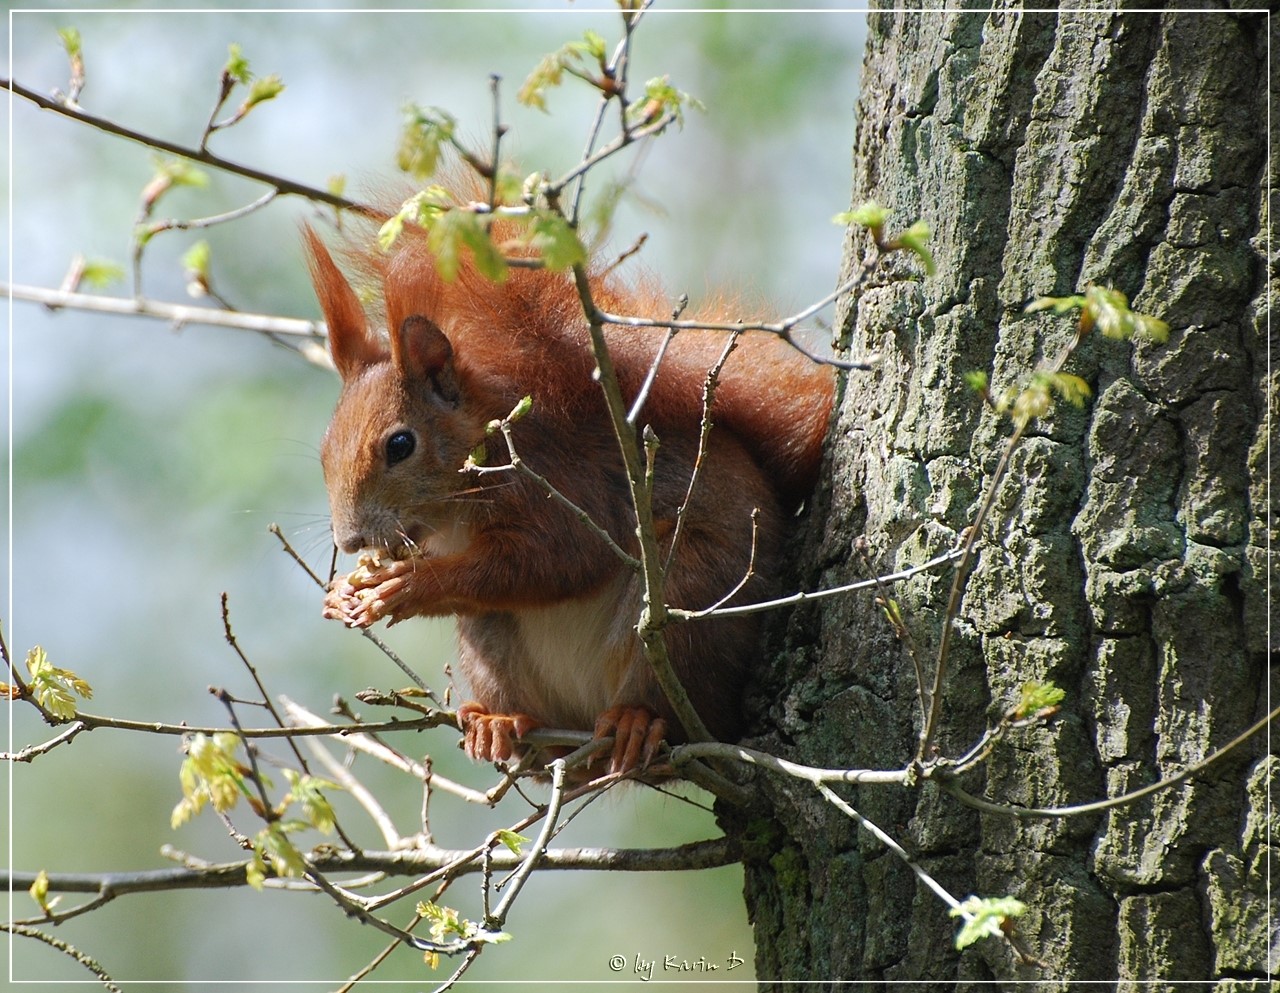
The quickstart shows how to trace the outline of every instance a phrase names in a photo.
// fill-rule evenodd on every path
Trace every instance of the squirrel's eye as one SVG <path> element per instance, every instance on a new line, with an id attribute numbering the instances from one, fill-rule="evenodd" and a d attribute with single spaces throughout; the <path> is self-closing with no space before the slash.
<path id="1" fill-rule="evenodd" d="M 391 466 L 403 461 L 412 455 L 416 446 L 415 436 L 410 431 L 397 431 L 388 437 L 385 444 L 385 448 L 387 464 Z"/>

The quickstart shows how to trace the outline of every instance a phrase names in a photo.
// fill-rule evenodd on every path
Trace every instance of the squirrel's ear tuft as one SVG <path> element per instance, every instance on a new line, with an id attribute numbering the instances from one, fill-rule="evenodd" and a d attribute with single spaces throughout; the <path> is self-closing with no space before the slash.
<path id="1" fill-rule="evenodd" d="M 459 400 L 459 390 L 453 364 L 453 350 L 450 341 L 435 323 L 427 317 L 415 314 L 404 318 L 391 340 L 392 361 L 406 379 L 428 384 L 439 399 L 451 405 L 456 405 Z"/>
<path id="2" fill-rule="evenodd" d="M 315 291 L 328 327 L 329 350 L 335 366 L 345 382 L 368 366 L 387 358 L 386 348 L 370 330 L 365 312 L 352 288 L 336 265 L 324 243 L 309 225 L 303 228 L 309 256 L 309 266 Z"/>

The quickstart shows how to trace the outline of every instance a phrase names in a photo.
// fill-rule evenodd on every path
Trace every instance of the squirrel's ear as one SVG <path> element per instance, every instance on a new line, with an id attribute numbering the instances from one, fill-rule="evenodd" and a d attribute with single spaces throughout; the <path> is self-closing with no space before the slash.
<path id="1" fill-rule="evenodd" d="M 386 349 L 370 331 L 365 313 L 354 291 L 338 268 L 324 244 L 312 228 L 304 225 L 304 234 L 307 244 L 312 281 L 328 327 L 329 350 L 335 366 L 345 382 L 367 366 L 386 358 Z"/>
<path id="2" fill-rule="evenodd" d="M 392 361 L 407 379 L 429 383 L 440 399 L 455 406 L 460 399 L 459 386 L 454 369 L 452 345 L 447 337 L 433 321 L 421 315 L 410 315 L 401 322 L 400 326 L 391 337 Z"/>

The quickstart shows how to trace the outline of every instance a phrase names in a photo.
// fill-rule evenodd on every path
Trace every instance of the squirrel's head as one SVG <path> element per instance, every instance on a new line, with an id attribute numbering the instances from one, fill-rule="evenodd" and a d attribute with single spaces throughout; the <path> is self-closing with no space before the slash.
<path id="1" fill-rule="evenodd" d="M 424 549 L 432 537 L 458 521 L 464 509 L 458 501 L 475 482 L 461 471 L 468 456 L 483 436 L 483 422 L 468 412 L 450 340 L 430 317 L 418 313 L 403 317 L 383 336 L 372 327 L 355 293 L 315 234 L 308 231 L 312 275 L 328 327 L 330 355 L 342 379 L 342 393 L 321 447 L 321 460 L 329 496 L 335 545 L 350 554 L 367 548 L 402 558 Z"/>

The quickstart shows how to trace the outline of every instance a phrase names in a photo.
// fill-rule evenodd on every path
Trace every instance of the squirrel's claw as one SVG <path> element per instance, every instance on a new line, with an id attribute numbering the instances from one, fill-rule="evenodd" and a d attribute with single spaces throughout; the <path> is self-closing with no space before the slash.
<path id="1" fill-rule="evenodd" d="M 666 725 L 664 720 L 658 717 L 646 708 L 619 706 L 602 713 L 597 719 L 593 733 L 595 738 L 614 737 L 614 745 L 609 766 L 609 773 L 627 773 L 648 765 L 656 755 L 666 735 Z"/>
<path id="2" fill-rule="evenodd" d="M 473 701 L 461 705 L 456 712 L 463 735 L 463 746 L 468 756 L 475 761 L 506 762 L 515 755 L 518 747 L 515 740 L 540 726 L 536 720 L 524 713 L 502 714 L 489 713 L 482 705 Z"/>

